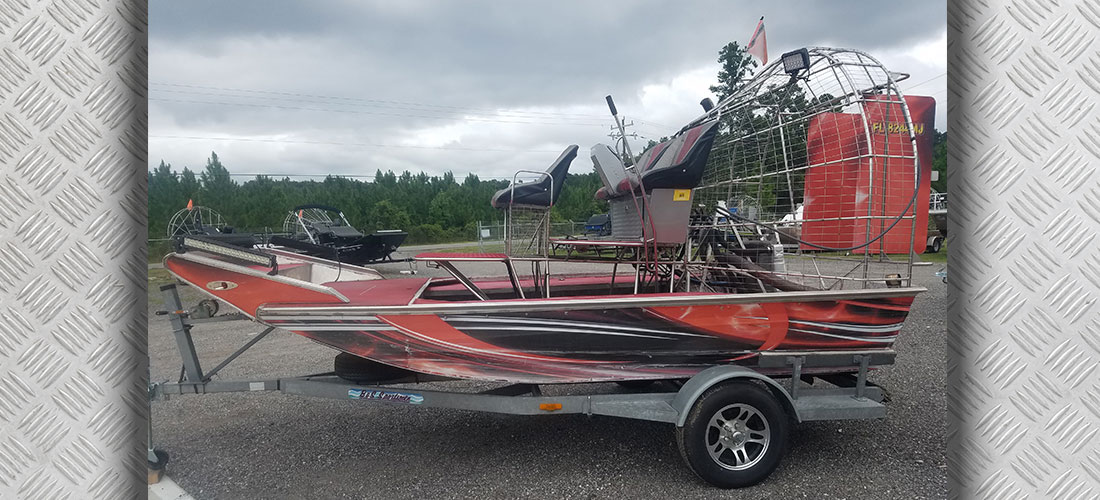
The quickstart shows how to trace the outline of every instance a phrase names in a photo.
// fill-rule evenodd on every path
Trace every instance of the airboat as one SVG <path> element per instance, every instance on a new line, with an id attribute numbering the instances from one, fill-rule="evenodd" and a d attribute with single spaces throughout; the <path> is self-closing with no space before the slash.
<path id="1" fill-rule="evenodd" d="M 666 140 L 634 156 L 623 133 L 614 146 L 592 146 L 589 155 L 604 184 L 594 195 L 610 204 L 610 233 L 577 240 L 550 237 L 550 214 L 580 146 L 570 145 L 545 170 L 521 171 L 490 202 L 506 216 L 504 253 L 421 253 L 414 258 L 448 271 L 449 277 L 388 279 L 372 269 L 277 249 L 237 249 L 200 236 L 187 236 L 163 264 L 176 277 L 270 327 L 288 330 L 338 350 L 337 370 L 350 359 L 390 369 L 375 379 L 355 379 L 375 386 L 326 386 L 317 394 L 399 403 L 529 414 L 557 412 L 599 414 L 676 423 L 680 447 L 690 467 L 710 483 L 726 487 L 758 483 L 776 467 L 785 438 L 786 414 L 800 420 L 882 417 L 882 393 L 867 380 L 868 370 L 894 361 L 893 347 L 920 287 L 912 286 L 913 255 L 924 251 L 923 233 L 915 246 L 915 231 L 927 225 L 928 171 L 922 151 L 931 144 L 932 99 L 902 95 L 896 84 L 901 77 L 862 51 L 814 47 L 788 53 L 718 103 L 703 102 L 704 112 Z M 385 388 L 396 374 L 501 383 L 502 388 L 475 394 Z M 543 396 L 539 385 L 595 382 L 654 387 L 650 392 L 625 395 Z M 473 262 L 500 266 L 499 277 L 472 277 L 462 269 Z M 591 266 L 594 272 L 561 274 L 554 271 L 563 261 Z M 605 248 L 601 253 L 559 251 L 575 246 Z M 826 381 L 836 388 L 803 388 L 802 381 Z M 623 123 L 609 95 L 607 102 L 621 132 Z"/>
<path id="2" fill-rule="evenodd" d="M 230 245 L 244 247 L 252 247 L 256 242 L 256 237 L 250 232 L 240 232 L 225 222 L 219 212 L 211 208 L 202 206 L 195 206 L 190 200 L 187 207 L 178 211 L 170 218 L 167 228 L 167 237 L 175 241 L 185 236 L 201 236 L 210 240 Z"/>
<path id="3" fill-rule="evenodd" d="M 269 238 L 269 243 L 290 250 L 312 256 L 325 258 L 337 262 L 359 265 L 387 260 L 392 260 L 391 255 L 406 240 L 407 232 L 400 230 L 380 230 L 365 234 L 354 228 L 340 209 L 322 204 L 308 204 L 294 207 L 283 220 L 283 235 L 274 235 Z"/>

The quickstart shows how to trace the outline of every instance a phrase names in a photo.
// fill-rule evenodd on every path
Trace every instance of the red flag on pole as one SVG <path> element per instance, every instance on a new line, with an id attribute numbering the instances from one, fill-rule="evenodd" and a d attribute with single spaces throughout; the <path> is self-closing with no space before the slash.
<path id="1" fill-rule="evenodd" d="M 193 202 L 190 198 L 189 200 L 186 207 L 188 210 L 192 210 L 193 208 Z"/>
<path id="2" fill-rule="evenodd" d="M 746 46 L 746 52 L 757 57 L 757 58 L 761 60 L 762 64 L 766 65 L 768 60 L 767 53 L 767 45 L 763 21 L 764 17 L 762 16 L 750 40 Z"/>

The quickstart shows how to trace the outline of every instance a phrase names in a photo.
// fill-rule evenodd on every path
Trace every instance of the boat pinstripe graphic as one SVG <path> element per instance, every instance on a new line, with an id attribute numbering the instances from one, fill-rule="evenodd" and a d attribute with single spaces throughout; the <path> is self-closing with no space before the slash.
<path id="1" fill-rule="evenodd" d="M 822 301 L 818 302 L 587 310 L 542 311 L 527 313 L 418 315 L 406 316 L 364 315 L 351 318 L 339 315 L 287 315 L 265 320 L 269 324 L 283 328 L 345 352 L 420 373 L 450 377 L 534 383 L 686 377 L 716 363 L 739 362 L 751 365 L 755 353 L 767 344 L 772 349 L 848 349 L 886 346 L 895 341 L 911 299 L 903 297 L 858 301 Z M 779 330 L 781 340 L 771 338 Z"/>

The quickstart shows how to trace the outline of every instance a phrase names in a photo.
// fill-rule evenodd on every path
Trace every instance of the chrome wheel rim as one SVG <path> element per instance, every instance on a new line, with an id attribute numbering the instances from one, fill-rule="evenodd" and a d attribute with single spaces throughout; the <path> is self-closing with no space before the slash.
<path id="1" fill-rule="evenodd" d="M 770 426 L 767 420 L 759 410 L 752 406 L 744 403 L 736 403 L 724 407 L 715 413 L 709 421 L 704 437 L 705 445 L 710 457 L 720 466 L 729 470 L 744 470 L 757 464 L 768 450 L 771 440 Z"/>

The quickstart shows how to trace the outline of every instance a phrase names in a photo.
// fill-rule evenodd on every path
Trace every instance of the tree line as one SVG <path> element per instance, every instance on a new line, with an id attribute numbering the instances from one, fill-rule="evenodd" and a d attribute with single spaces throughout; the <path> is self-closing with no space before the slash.
<path id="1" fill-rule="evenodd" d="M 503 180 L 482 180 L 475 174 L 469 174 L 460 183 L 450 171 L 438 177 L 406 171 L 399 174 L 377 171 L 373 179 L 364 180 L 329 175 L 322 180 L 293 180 L 287 177 L 281 179 L 260 175 L 238 184 L 215 152 L 211 152 L 204 168 L 197 173 L 186 167 L 179 172 L 162 160 L 156 168 L 148 172 L 148 239 L 165 239 L 170 218 L 191 201 L 197 206 L 205 206 L 220 213 L 224 222 L 239 230 L 256 232 L 281 231 L 283 221 L 293 207 L 309 203 L 319 203 L 339 208 L 356 228 L 364 232 L 385 229 L 400 229 L 409 232 L 408 243 L 429 243 L 471 240 L 475 238 L 477 222 L 503 222 L 504 213 L 489 206 L 492 195 L 510 183 Z M 584 221 L 593 214 L 607 212 L 606 202 L 594 199 L 593 194 L 602 184 L 596 171 L 580 174 L 569 173 L 558 201 L 550 214 L 554 221 Z"/>

